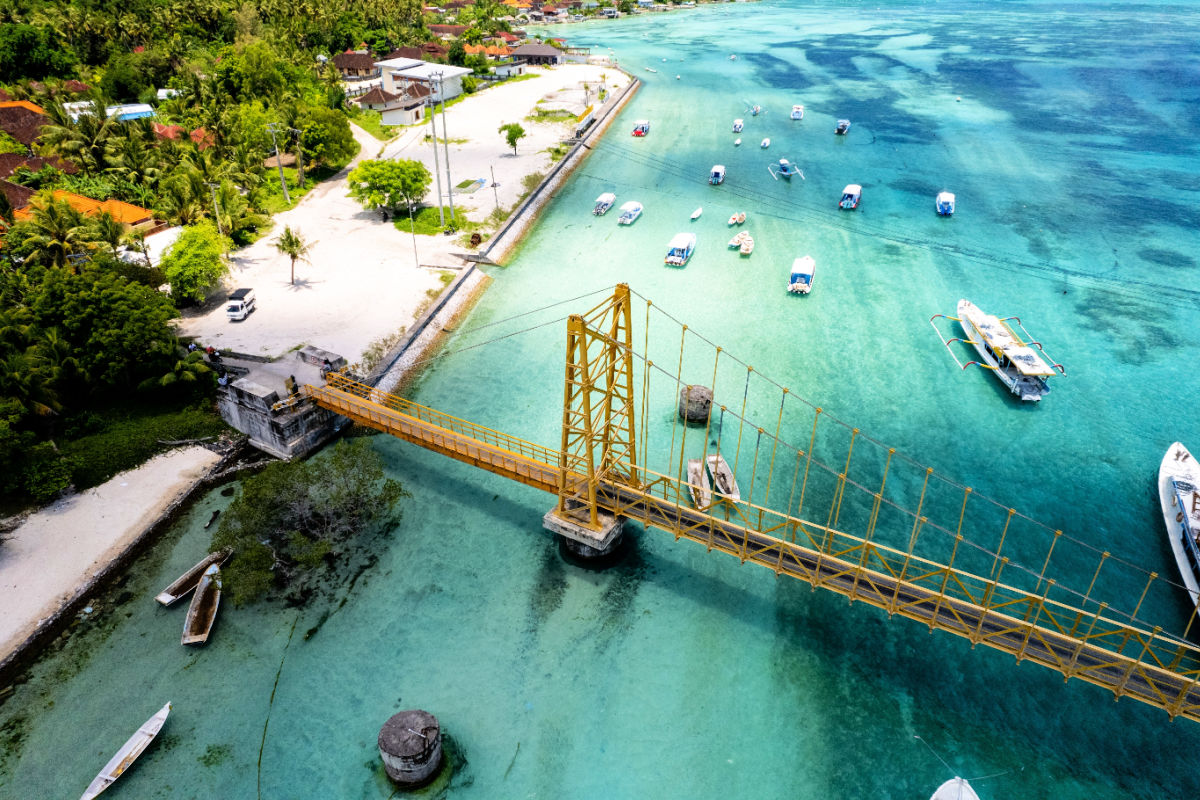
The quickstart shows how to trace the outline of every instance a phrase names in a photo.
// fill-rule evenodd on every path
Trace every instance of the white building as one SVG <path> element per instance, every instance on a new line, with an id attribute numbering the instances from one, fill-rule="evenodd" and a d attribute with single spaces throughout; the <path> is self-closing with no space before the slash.
<path id="1" fill-rule="evenodd" d="M 452 65 L 436 64 L 408 58 L 396 58 L 375 63 L 381 69 L 382 89 L 389 94 L 402 94 L 405 86 L 411 83 L 417 83 L 426 86 L 432 93 L 432 102 L 437 103 L 443 100 L 442 91 L 446 100 L 451 100 L 463 93 L 462 78 L 472 73 L 471 69 Z"/>

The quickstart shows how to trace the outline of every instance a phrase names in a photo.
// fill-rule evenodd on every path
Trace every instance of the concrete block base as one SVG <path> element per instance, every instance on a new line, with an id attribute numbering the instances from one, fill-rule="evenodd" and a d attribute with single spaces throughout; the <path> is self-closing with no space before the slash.
<path id="1" fill-rule="evenodd" d="M 543 516 L 543 527 L 561 536 L 568 551 L 579 558 L 586 559 L 599 558 L 610 554 L 620 545 L 625 519 L 620 517 L 602 512 L 599 516 L 600 529 L 596 531 L 573 520 L 558 515 L 557 509 L 553 509 Z"/>

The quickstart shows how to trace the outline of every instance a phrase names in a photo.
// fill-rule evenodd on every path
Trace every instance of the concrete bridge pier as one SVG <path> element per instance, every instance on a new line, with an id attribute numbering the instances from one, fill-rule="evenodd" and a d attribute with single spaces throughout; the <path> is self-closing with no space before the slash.
<path id="1" fill-rule="evenodd" d="M 563 544 L 571 555 L 582 560 L 598 559 L 611 555 L 621 543 L 625 519 L 602 511 L 599 514 L 600 530 L 593 530 L 571 519 L 560 516 L 556 507 L 543 516 L 544 528 L 559 535 Z"/>

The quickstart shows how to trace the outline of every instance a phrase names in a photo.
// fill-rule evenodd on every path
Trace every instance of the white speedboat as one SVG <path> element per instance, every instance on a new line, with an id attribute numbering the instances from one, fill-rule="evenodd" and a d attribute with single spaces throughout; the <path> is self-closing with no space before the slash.
<path id="1" fill-rule="evenodd" d="M 1159 497 L 1172 550 L 1175 556 L 1181 577 L 1194 605 L 1200 608 L 1200 466 L 1181 443 L 1175 442 L 1167 451 L 1160 466 L 1158 482 Z"/>
<path id="2" fill-rule="evenodd" d="M 761 148 L 765 149 L 769 147 L 771 142 L 770 138 L 765 138 L 761 141 L 760 146 Z"/>
<path id="3" fill-rule="evenodd" d="M 929 800 L 981 800 L 966 779 L 957 776 L 945 782 L 935 791 Z"/>
<path id="4" fill-rule="evenodd" d="M 962 369 L 972 365 L 980 366 L 992 371 L 1010 391 L 1024 401 L 1037 402 L 1050 391 L 1046 379 L 1057 374 L 1066 374 L 1062 364 L 1047 362 L 1042 356 L 1046 355 L 1042 346 L 1026 331 L 1017 317 L 1000 318 L 986 313 L 967 300 L 961 299 L 957 305 L 958 318 L 937 314 L 930 321 L 950 353 Z M 933 321 L 939 318 L 951 319 L 958 322 L 965 335 L 964 339 L 946 338 Z M 979 360 L 965 363 L 959 360 L 950 347 L 952 341 L 960 341 L 973 346 L 979 356 Z"/>
<path id="5" fill-rule="evenodd" d="M 809 255 L 795 259 L 791 267 L 788 284 L 788 291 L 797 294 L 807 294 L 811 292 L 815 269 L 815 260 Z"/>
<path id="6" fill-rule="evenodd" d="M 845 187 L 841 198 L 839 202 L 839 208 L 846 210 L 853 210 L 857 208 L 861 199 L 862 189 L 861 185 L 855 184 L 850 184 Z"/>
<path id="7" fill-rule="evenodd" d="M 690 233 L 679 233 L 672 238 L 668 245 L 668 252 L 663 263 L 673 266 L 685 266 L 693 253 L 697 242 L 697 235 Z"/>
<path id="8" fill-rule="evenodd" d="M 698 219 L 703 213 L 703 207 L 698 207 L 691 215 L 690 219 L 694 220 Z"/>
<path id="9" fill-rule="evenodd" d="M 734 133 L 738 133 L 742 132 L 744 125 L 743 119 L 739 118 L 734 120 L 732 129 Z"/>
<path id="10" fill-rule="evenodd" d="M 947 216 L 953 215 L 955 208 L 955 195 L 947 191 L 940 191 L 935 198 L 935 207 L 938 215 Z"/>
<path id="11" fill-rule="evenodd" d="M 120 778 L 153 741 L 161 730 L 172 708 L 171 703 L 167 703 L 134 733 L 109 761 L 89 785 L 80 800 L 91 800 L 103 792 L 113 783 Z"/>
<path id="12" fill-rule="evenodd" d="M 621 206 L 619 219 L 617 224 L 630 225 L 638 219 L 643 211 L 643 205 L 637 201 L 629 201 Z"/>
<path id="13" fill-rule="evenodd" d="M 593 214 L 598 216 L 602 216 L 610 210 L 614 203 L 616 198 L 614 193 L 606 192 L 596 198 Z"/>
<path id="14" fill-rule="evenodd" d="M 717 164 L 713 166 L 710 172 L 709 183 L 713 185 L 719 185 L 725 180 L 726 170 L 724 165 Z"/>
<path id="15" fill-rule="evenodd" d="M 791 115 L 791 119 L 796 120 L 802 120 L 804 116 L 804 106 L 800 104 L 796 104 L 792 106 Z"/>
<path id="16" fill-rule="evenodd" d="M 840 135 L 846 135 L 851 126 L 850 120 L 846 119 L 841 119 L 836 122 L 835 134 Z"/>

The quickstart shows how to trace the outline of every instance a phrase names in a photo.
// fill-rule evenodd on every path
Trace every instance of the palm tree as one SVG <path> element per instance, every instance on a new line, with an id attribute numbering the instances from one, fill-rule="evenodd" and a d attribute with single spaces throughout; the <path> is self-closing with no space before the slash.
<path id="1" fill-rule="evenodd" d="M 294 286 L 294 273 L 297 260 L 308 260 L 312 245 L 306 242 L 298 233 L 293 231 L 289 226 L 285 226 L 284 230 L 274 242 L 276 249 L 281 253 L 290 257 L 291 263 L 291 282 Z"/>
<path id="2" fill-rule="evenodd" d="M 119 248 L 126 241 L 126 232 L 125 225 L 114 218 L 110 213 L 103 212 L 90 218 L 90 227 L 89 238 L 97 244 L 107 245 L 113 257 L 117 257 Z"/>
<path id="3" fill-rule="evenodd" d="M 31 259 L 37 262 L 64 269 L 73 258 L 89 250 L 94 240 L 88 225 L 77 211 L 65 200 L 56 200 L 49 191 L 37 193 L 29 202 L 33 210 L 31 218 L 27 223 L 29 232 L 25 242 L 31 246 Z"/>

